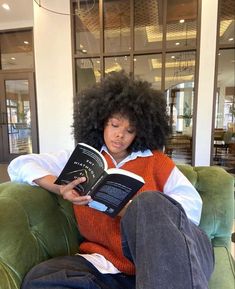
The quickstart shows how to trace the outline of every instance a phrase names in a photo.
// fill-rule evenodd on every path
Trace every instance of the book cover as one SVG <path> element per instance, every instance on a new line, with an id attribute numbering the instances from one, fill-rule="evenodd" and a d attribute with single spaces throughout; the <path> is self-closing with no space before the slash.
<path id="1" fill-rule="evenodd" d="M 113 217 L 117 215 L 138 190 L 143 186 L 144 182 L 143 178 L 131 172 L 122 169 L 112 168 L 107 170 L 107 163 L 103 155 L 99 151 L 88 145 L 80 142 L 76 147 L 55 183 L 58 184 L 66 184 L 82 176 L 86 177 L 86 181 L 76 186 L 75 188 L 79 193 L 80 195 L 84 195 L 88 194 L 92 197 L 93 201 L 89 203 L 89 206 L 93 208 L 101 211 Z"/>

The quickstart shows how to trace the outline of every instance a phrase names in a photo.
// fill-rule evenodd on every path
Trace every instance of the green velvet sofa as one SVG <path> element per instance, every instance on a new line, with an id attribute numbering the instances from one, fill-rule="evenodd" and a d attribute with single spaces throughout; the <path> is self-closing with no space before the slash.
<path id="1" fill-rule="evenodd" d="M 36 264 L 44 260 L 55 256 L 73 254 L 78 251 L 78 245 L 81 239 L 75 221 L 72 208 L 70 204 L 53 194 L 40 188 L 18 183 L 9 182 L 0 184 L 0 289 L 13 289 L 20 288 L 21 283 L 24 276 L 29 269 Z M 233 218 L 234 194 L 234 179 L 225 171 L 218 167 L 193 167 L 185 165 L 179 165 L 180 170 L 184 173 L 200 193 L 204 203 L 201 222 L 200 225 L 206 232 L 211 239 L 214 247 L 215 257 L 215 269 L 210 282 L 210 289 L 234 289 L 234 260 L 232 259 L 230 247 Z"/>

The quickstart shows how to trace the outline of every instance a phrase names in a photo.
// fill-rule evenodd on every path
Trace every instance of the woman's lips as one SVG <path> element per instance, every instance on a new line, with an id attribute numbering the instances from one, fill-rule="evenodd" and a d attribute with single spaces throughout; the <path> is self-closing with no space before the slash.
<path id="1" fill-rule="evenodd" d="M 119 142 L 112 142 L 112 145 L 116 148 L 122 148 L 123 146 L 123 144 Z"/>

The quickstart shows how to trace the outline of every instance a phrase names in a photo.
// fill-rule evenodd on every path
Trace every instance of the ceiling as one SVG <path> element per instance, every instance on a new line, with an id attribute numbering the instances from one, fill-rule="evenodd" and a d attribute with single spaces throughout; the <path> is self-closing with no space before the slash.
<path id="1" fill-rule="evenodd" d="M 0 0 L 0 26 L 1 26 L 6 23 L 10 23 L 14 22 L 31 21 L 33 20 L 33 0 Z M 10 9 L 9 11 L 2 8 L 2 3 L 6 3 L 9 5 Z"/>
<path id="2" fill-rule="evenodd" d="M 27 22 L 31 21 L 33 24 L 33 2 L 35 1 L 39 2 L 39 0 L 0 0 L 0 29 L 5 26 L 11 26 L 10 23 L 20 23 Z M 231 77 L 232 74 L 230 72 L 230 77 L 228 77 L 230 69 L 234 70 L 234 59 L 232 63 L 225 60 L 229 57 L 231 60 L 234 55 L 226 55 L 220 59 L 224 60 L 219 63 L 221 68 L 219 72 L 219 81 L 223 82 L 227 84 L 226 86 L 232 86 L 234 81 Z M 141 13 L 135 15 L 139 26 L 141 26 L 142 20 L 149 17 L 150 25 L 154 18 L 158 18 L 157 15 L 153 15 L 152 11 L 156 11 L 152 5 L 154 5 L 155 1 L 150 1 L 147 6 L 145 4 L 145 9 L 137 9 L 137 11 L 141 11 Z M 235 1 L 233 0 L 227 0 L 224 4 L 222 8 L 222 13 L 224 20 L 232 16 L 230 14 L 233 9 Z M 81 19 L 83 23 L 88 30 L 95 30 L 94 27 L 96 23 L 94 22 L 96 18 L 94 17 L 88 17 L 87 16 L 83 20 L 81 14 Z M 169 5 L 169 13 L 171 16 L 171 9 L 175 10 L 174 6 L 179 0 L 168 0 L 171 5 Z M 109 25 L 111 25 L 114 30 L 115 26 L 112 20 L 117 16 L 114 14 L 111 20 L 109 14 Z M 2 8 L 2 3 L 7 3 L 11 8 L 9 11 Z M 184 1 L 192 6 L 195 1 Z M 140 0 L 136 0 L 136 4 L 137 6 L 143 2 Z M 113 2 L 112 4 L 111 11 L 115 10 L 115 6 Z M 125 6 L 122 11 L 128 10 Z M 172 17 L 168 20 L 171 24 Z M 183 16 L 180 13 L 178 16 L 179 17 Z M 184 7 L 188 10 L 189 7 Z M 181 13 L 185 14 L 182 10 Z M 23 27 L 21 24 L 19 27 Z M 232 50 L 231 53 L 235 53 Z M 189 15 L 193 15 L 192 13 Z M 145 17 L 142 16 L 145 15 Z"/>

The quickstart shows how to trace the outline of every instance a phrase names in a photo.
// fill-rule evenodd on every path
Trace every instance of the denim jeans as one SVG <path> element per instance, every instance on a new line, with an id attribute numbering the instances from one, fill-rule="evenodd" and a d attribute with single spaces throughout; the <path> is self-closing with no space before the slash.
<path id="1" fill-rule="evenodd" d="M 211 244 L 204 232 L 190 221 L 187 218 L 181 205 L 171 198 L 160 193 L 152 192 L 145 192 L 136 197 L 130 205 L 121 221 L 122 243 L 124 255 L 129 259 L 134 262 L 136 269 L 136 276 L 130 276 L 123 274 L 102 274 L 91 264 L 86 260 L 80 256 L 74 256 L 58 257 L 44 262 L 34 267 L 26 276 L 21 289 L 60 289 L 64 288 L 95 289 L 208 289 L 208 281 L 213 270 L 214 264 L 213 252 Z"/>
<path id="2" fill-rule="evenodd" d="M 124 255 L 135 263 L 136 271 L 136 289 L 208 289 L 208 281 L 214 269 L 214 257 L 212 245 L 206 234 L 202 230 L 189 220 L 180 204 L 170 197 L 160 193 L 152 192 L 145 192 L 134 199 L 123 218 L 121 223 L 122 229 L 122 243 Z"/>

